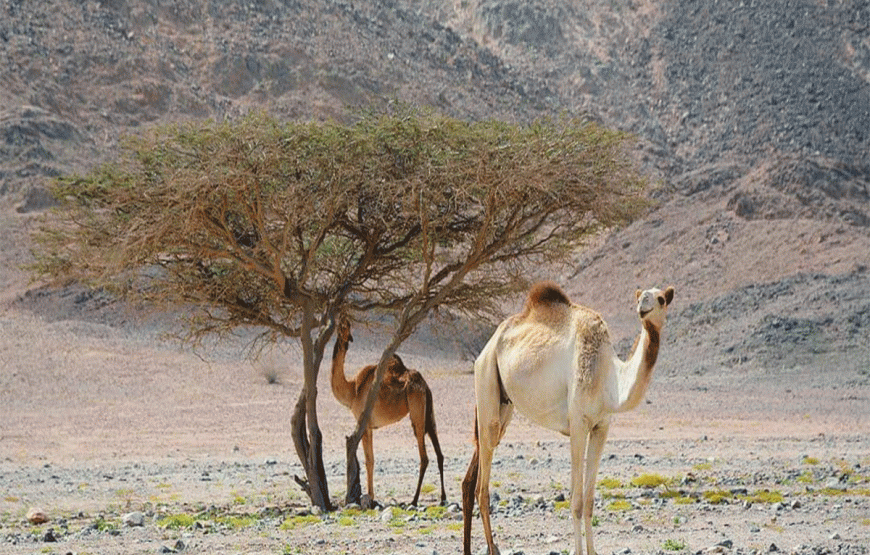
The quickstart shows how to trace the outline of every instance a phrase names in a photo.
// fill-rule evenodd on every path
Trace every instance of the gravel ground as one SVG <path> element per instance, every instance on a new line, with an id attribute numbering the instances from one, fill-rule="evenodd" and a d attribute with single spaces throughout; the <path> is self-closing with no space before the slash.
<path id="1" fill-rule="evenodd" d="M 6 362 L 0 389 L 3 429 L 0 438 L 0 553 L 406 553 L 410 554 L 455 553 L 461 549 L 460 483 L 471 453 L 470 430 L 473 395 L 468 362 L 402 352 L 408 365 L 422 370 L 433 390 L 440 440 L 446 456 L 447 507 L 437 507 L 437 474 L 429 468 L 419 509 L 408 509 L 419 460 L 406 422 L 375 433 L 376 496 L 384 508 L 367 513 L 347 508 L 332 514 L 314 514 L 292 478 L 301 471 L 289 438 L 289 414 L 299 386 L 299 372 L 292 364 L 270 385 L 265 376 L 280 363 L 274 353 L 253 364 L 240 359 L 239 345 L 222 345 L 207 362 L 159 340 L 146 326 L 115 328 L 88 322 L 54 321 L 10 309 L 0 316 L 0 352 Z M 865 432 L 867 385 L 796 388 L 802 377 L 783 372 L 750 382 L 735 372 L 718 376 L 675 375 L 672 368 L 660 368 L 645 405 L 616 419 L 601 466 L 596 501 L 596 543 L 599 554 L 730 553 L 865 554 L 870 543 L 870 436 Z M 503 553 L 568 553 L 572 533 L 566 503 L 570 466 L 566 440 L 516 417 L 497 453 L 494 469 L 493 522 Z M 353 425 L 349 412 L 331 398 L 325 374 L 320 385 L 320 411 L 332 497 L 344 498 L 343 437 Z M 366 361 L 365 341 L 356 341 L 347 365 L 358 367 Z M 26 517 L 34 507 L 44 511 L 49 521 L 33 525 Z M 484 549 L 482 529 L 475 519 L 473 550 Z"/>

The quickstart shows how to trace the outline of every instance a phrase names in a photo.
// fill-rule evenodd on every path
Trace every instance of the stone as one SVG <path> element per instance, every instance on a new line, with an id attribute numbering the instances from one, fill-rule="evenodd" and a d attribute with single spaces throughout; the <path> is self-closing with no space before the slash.
<path id="1" fill-rule="evenodd" d="M 145 518 L 143 513 L 138 511 L 132 511 L 134 512 L 127 513 L 122 516 L 122 521 L 126 526 L 131 527 L 140 527 L 144 525 Z"/>
<path id="2" fill-rule="evenodd" d="M 41 524 L 47 522 L 49 519 L 47 514 L 42 508 L 34 507 L 29 509 L 26 515 L 27 520 L 32 524 Z"/>

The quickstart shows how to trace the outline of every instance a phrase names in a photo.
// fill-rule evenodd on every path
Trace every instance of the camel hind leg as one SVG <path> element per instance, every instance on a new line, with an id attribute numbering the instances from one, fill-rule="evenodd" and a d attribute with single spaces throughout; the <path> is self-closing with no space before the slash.
<path id="1" fill-rule="evenodd" d="M 425 473 L 429 462 L 425 444 L 426 426 L 426 397 L 424 391 L 417 389 L 409 393 L 408 400 L 409 415 L 411 420 L 413 431 L 417 442 L 420 460 L 419 476 L 415 493 L 411 504 L 415 506 L 417 505 Z"/>
<path id="2" fill-rule="evenodd" d="M 477 419 L 475 415 L 474 426 L 474 452 L 462 484 L 463 529 L 463 555 L 471 555 L 471 550 L 470 545 L 474 503 L 476 489 L 478 481 L 479 461 L 479 442 L 477 426 Z"/>
<path id="3" fill-rule="evenodd" d="M 500 441 L 512 417 L 513 411 L 513 404 L 498 404 L 496 419 L 488 418 L 484 419 L 482 412 L 478 416 L 478 432 L 479 436 L 478 449 L 478 478 L 476 491 L 484 533 L 488 546 L 490 555 L 498 555 L 499 551 L 494 542 L 491 525 L 490 514 L 490 497 L 489 486 L 492 460 L 495 448 Z M 481 425 L 481 422 L 488 422 L 488 425 Z"/>
<path id="4" fill-rule="evenodd" d="M 426 430 L 435 451 L 439 472 L 441 488 L 441 494 L 440 501 L 441 505 L 446 505 L 446 493 L 444 481 L 444 474 L 443 470 L 444 458 L 437 435 L 437 429 L 434 417 L 434 408 L 431 390 L 426 385 L 426 419 L 425 417 Z"/>

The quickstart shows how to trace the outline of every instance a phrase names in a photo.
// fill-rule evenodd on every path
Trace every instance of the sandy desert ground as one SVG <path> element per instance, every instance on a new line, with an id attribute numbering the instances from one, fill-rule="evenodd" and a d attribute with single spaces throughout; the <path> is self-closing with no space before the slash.
<path id="1" fill-rule="evenodd" d="M 0 317 L 0 553 L 458 553 L 461 549 L 460 483 L 471 454 L 470 430 L 473 401 L 471 363 L 448 352 L 430 352 L 417 340 L 400 350 L 407 364 L 422 371 L 433 391 L 439 436 L 446 458 L 447 508 L 437 507 L 437 479 L 433 455 L 419 509 L 408 508 L 417 472 L 417 456 L 408 422 L 375 432 L 376 494 L 384 509 L 314 515 L 292 477 L 301 472 L 289 434 L 290 413 L 301 383 L 296 347 L 277 349 L 252 362 L 244 358 L 245 339 L 212 345 L 199 355 L 159 337 L 161 326 L 131 317 L 112 325 L 35 313 L 8 301 Z M 596 502 L 596 546 L 600 554 L 727 553 L 865 554 L 870 544 L 870 434 L 867 430 L 867 385 L 826 385 L 792 370 L 766 375 L 730 373 L 696 375 L 677 367 L 659 367 L 643 406 L 616 418 L 601 466 Z M 570 469 L 566 440 L 516 417 L 497 453 L 493 472 L 495 527 L 503 553 L 567 553 L 571 548 L 571 525 L 566 506 Z M 340 501 L 345 490 L 343 440 L 354 424 L 349 412 L 332 399 L 326 368 L 321 375 L 319 406 L 332 497 Z M 355 369 L 374 359 L 376 336 L 354 342 L 347 365 Z M 480 522 L 475 520 L 473 550 L 486 552 Z M 27 512 L 40 507 L 49 519 L 43 524 L 28 523 Z M 11 288 L 27 288 L 20 275 L 11 277 Z M 652 488 L 631 483 L 644 480 L 663 483 Z M 124 522 L 141 515 L 141 527 Z"/>

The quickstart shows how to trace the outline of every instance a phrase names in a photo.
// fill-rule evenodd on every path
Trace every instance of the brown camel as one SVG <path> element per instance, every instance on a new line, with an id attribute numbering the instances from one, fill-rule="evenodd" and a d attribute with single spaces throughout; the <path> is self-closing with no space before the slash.
<path id="1" fill-rule="evenodd" d="M 594 555 L 592 521 L 594 485 L 612 414 L 631 410 L 641 402 L 652 377 L 668 308 L 674 297 L 674 287 L 636 291 L 636 311 L 642 328 L 628 361 L 620 360 L 613 349 L 608 329 L 600 315 L 589 309 L 572 303 L 561 289 L 553 283 L 544 282 L 531 289 L 524 311 L 503 321 L 475 361 L 476 420 L 474 453 L 462 486 L 464 521 L 463 549 L 466 555 L 470 554 L 471 515 L 476 495 L 490 555 L 496 555 L 498 550 L 493 540 L 489 510 L 489 483 L 493 453 L 511 419 L 514 408 L 537 424 L 569 436 L 572 459 L 571 506 L 574 528 L 574 553 L 582 555 L 584 534 L 587 555 Z"/>
<path id="2" fill-rule="evenodd" d="M 417 505 L 425 472 L 428 465 L 428 457 L 425 444 L 425 435 L 428 434 L 436 454 L 441 482 L 441 504 L 446 501 L 443 472 L 443 457 L 437 435 L 431 391 L 421 374 L 415 370 L 406 368 L 398 354 L 393 356 L 388 365 L 366 429 L 362 438 L 367 474 L 368 495 L 373 501 L 373 469 L 374 465 L 373 444 L 373 430 L 395 423 L 409 415 L 417 442 L 420 459 L 419 477 L 412 504 Z M 338 327 L 333 355 L 331 385 L 334 396 L 343 405 L 349 408 L 358 420 L 365 407 L 365 401 L 375 377 L 376 365 L 365 366 L 352 380 L 347 380 L 344 371 L 344 365 L 349 343 L 353 340 L 347 319 L 342 319 Z"/>

